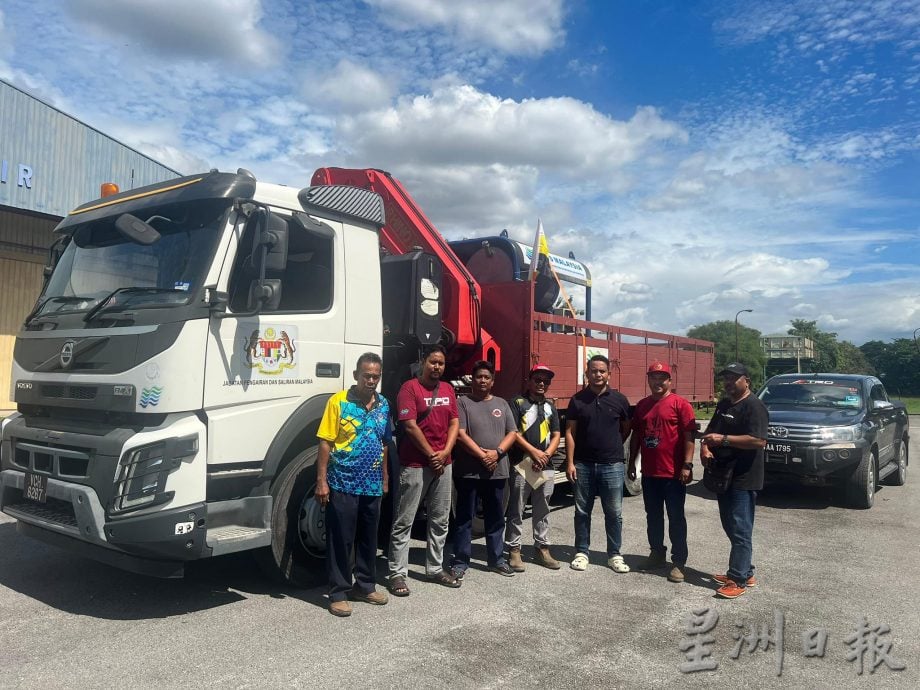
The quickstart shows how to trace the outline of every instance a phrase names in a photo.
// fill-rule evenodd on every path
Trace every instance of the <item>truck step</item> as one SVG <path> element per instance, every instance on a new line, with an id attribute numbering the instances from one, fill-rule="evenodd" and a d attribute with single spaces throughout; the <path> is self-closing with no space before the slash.
<path id="1" fill-rule="evenodd" d="M 271 545 L 271 532 L 270 528 L 249 527 L 237 525 L 227 525 L 207 530 L 206 545 L 212 549 L 212 555 L 216 556 Z"/>

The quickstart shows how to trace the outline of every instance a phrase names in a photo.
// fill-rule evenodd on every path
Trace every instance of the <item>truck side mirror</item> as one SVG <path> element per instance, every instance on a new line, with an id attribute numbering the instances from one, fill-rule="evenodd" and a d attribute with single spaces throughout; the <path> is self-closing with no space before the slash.
<path id="1" fill-rule="evenodd" d="M 263 208 L 259 208 L 252 215 L 248 223 L 254 223 L 253 241 L 250 259 L 250 267 L 255 271 L 261 271 L 264 254 L 264 270 L 279 272 L 285 270 L 287 264 L 288 246 L 288 226 L 285 220 Z"/>
<path id="2" fill-rule="evenodd" d="M 282 292 L 282 281 L 279 279 L 254 279 L 250 285 L 248 302 L 247 307 L 250 311 L 273 311 L 277 310 L 281 300 Z"/>

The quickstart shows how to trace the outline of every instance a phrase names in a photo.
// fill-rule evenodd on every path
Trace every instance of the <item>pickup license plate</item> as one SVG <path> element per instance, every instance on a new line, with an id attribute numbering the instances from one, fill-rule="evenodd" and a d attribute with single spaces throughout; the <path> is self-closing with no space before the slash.
<path id="1" fill-rule="evenodd" d="M 24 498 L 40 503 L 46 503 L 47 495 L 47 476 L 31 473 L 25 473 Z"/>
<path id="2" fill-rule="evenodd" d="M 793 451 L 791 444 L 783 443 L 768 442 L 765 449 L 766 453 L 766 461 L 771 463 L 788 464 Z"/>

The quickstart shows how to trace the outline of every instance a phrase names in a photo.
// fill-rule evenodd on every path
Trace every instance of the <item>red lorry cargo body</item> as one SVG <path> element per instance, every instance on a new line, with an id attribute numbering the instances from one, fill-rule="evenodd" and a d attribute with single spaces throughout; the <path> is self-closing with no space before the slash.
<path id="1" fill-rule="evenodd" d="M 660 361 L 669 363 L 676 392 L 695 403 L 713 401 L 713 343 L 690 338 L 574 319 L 535 311 L 533 283 L 510 276 L 508 265 L 499 261 L 483 261 L 481 256 L 467 267 L 398 181 L 385 171 L 365 169 L 320 168 L 311 178 L 314 185 L 348 185 L 374 190 L 383 198 L 387 222 L 380 234 L 382 250 L 392 255 L 403 254 L 417 246 L 435 255 L 444 266 L 443 299 L 444 326 L 453 336 L 450 377 L 466 375 L 475 359 L 489 359 L 495 363 L 497 371 L 495 394 L 508 398 L 521 392 L 530 367 L 539 362 L 549 365 L 556 373 L 550 392 L 560 409 L 565 409 L 571 396 L 581 388 L 587 358 L 599 351 L 611 360 L 610 385 L 623 393 L 633 405 L 647 395 L 646 373 L 650 363 Z"/>

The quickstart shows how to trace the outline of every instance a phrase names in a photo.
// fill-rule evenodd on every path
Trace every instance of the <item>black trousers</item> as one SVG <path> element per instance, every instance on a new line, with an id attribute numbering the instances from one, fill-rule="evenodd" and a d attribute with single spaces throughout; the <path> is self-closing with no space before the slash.
<path id="1" fill-rule="evenodd" d="M 330 601 L 340 601 L 347 598 L 347 592 L 352 589 L 352 574 L 354 574 L 354 589 L 366 594 L 376 590 L 376 564 L 377 536 L 381 502 L 381 496 L 361 496 L 330 490 L 330 499 L 326 508 L 327 548 L 327 566 Z M 351 560 L 354 552 L 354 566 Z"/>

